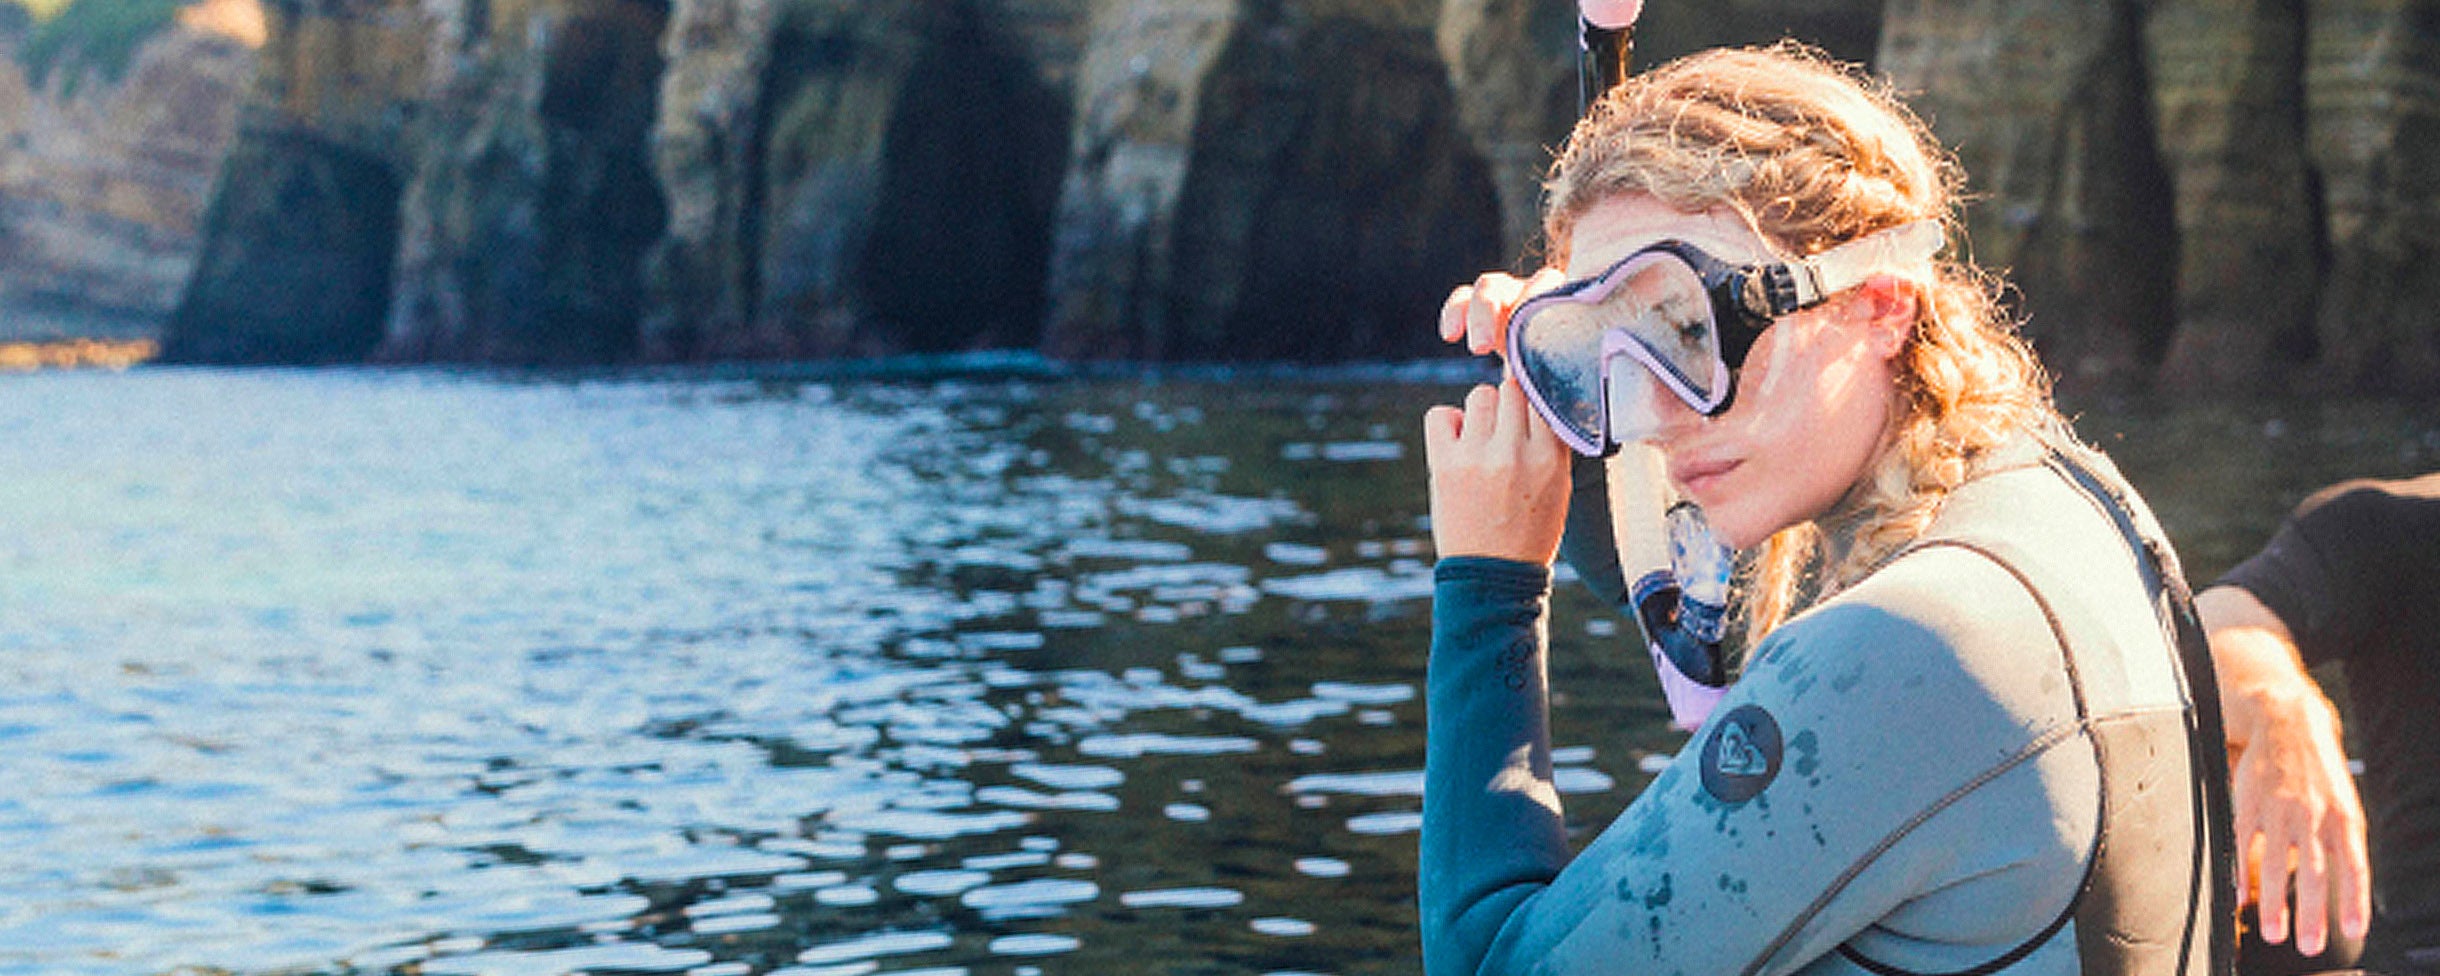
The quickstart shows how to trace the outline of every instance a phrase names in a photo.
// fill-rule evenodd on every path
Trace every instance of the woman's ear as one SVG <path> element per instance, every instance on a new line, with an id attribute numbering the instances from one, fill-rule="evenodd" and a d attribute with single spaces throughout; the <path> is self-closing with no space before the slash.
<path id="1" fill-rule="evenodd" d="M 1866 339 L 1872 351 L 1882 359 L 1896 359 L 1914 333 L 1918 316 L 1918 288 L 1908 280 L 1886 273 L 1869 276 L 1855 292 L 1856 314 L 1866 332 Z"/>

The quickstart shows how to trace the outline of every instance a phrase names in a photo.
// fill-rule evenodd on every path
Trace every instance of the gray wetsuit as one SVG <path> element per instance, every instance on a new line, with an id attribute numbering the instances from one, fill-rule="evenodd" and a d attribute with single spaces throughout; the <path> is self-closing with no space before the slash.
<path id="1" fill-rule="evenodd" d="M 2220 971 L 2226 929 L 2224 806 L 2212 824 L 2216 704 L 2195 705 L 2167 621 L 2184 588 L 2150 518 L 2098 455 L 2025 446 L 1955 492 L 1924 537 L 1876 571 L 1783 625 L 1751 652 L 1742 677 L 1668 768 L 1586 849 L 1571 856 L 1550 769 L 1544 658 L 1547 569 L 1498 559 L 1449 558 L 1439 564 L 1428 691 L 1427 770 L 1419 897 L 1427 973 L 1648 973 L 1664 976 L 2118 972 L 2186 976 Z"/>

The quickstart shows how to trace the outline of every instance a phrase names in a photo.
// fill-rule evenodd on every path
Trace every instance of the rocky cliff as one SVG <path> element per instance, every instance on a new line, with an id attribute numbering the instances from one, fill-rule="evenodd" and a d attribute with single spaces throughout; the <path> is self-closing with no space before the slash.
<path id="1" fill-rule="evenodd" d="M 203 254 L 172 334 L 174 354 L 213 360 L 383 359 L 563 362 L 825 356 L 1026 347 L 1073 359 L 1383 358 L 1430 354 L 1429 314 L 1450 283 L 1532 259 L 1537 177 L 1576 109 L 1572 17 L 1556 0 L 281 0 Z M 2071 382 L 2229 387 L 2299 375 L 2283 363 L 2311 358 L 2325 381 L 2411 388 L 2433 383 L 2440 162 L 2432 134 L 2440 0 L 1840 0 L 1653 4 L 1640 43 L 1645 58 L 1793 33 L 1885 70 L 1917 99 L 1985 193 L 1970 216 L 1976 255 L 2015 274 L 2039 344 Z"/>
<path id="2" fill-rule="evenodd" d="M 256 68 L 254 46 L 262 42 L 241 4 L 215 2 L 205 16 L 165 20 L 160 30 L 132 48 L 123 64 L 101 64 L 62 48 L 32 76 L 17 54 L 35 30 L 18 6 L 1 7 L 0 46 L 13 56 L 0 57 L 0 339 L 45 339 L 67 336 L 139 338 L 157 335 L 193 267 L 211 182 L 233 139 L 236 108 Z"/>
<path id="3" fill-rule="evenodd" d="M 2071 380 L 2138 382 L 2155 376 L 2174 390 L 2440 390 L 2440 271 L 2440 68 L 2440 4 L 2427 0 L 2015 0 L 1892 0 L 1882 40 L 1882 64 L 1931 116 L 1989 198 L 1972 212 L 1973 243 L 1983 261 L 2012 269 L 2045 356 Z"/>

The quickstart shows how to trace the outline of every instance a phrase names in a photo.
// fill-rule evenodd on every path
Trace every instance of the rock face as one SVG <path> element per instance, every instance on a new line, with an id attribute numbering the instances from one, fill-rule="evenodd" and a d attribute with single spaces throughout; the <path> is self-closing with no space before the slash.
<path id="1" fill-rule="evenodd" d="M 2139 377 L 2173 325 L 2171 299 L 2177 249 L 2169 192 L 2154 139 L 2141 53 L 2142 22 L 2135 0 L 1894 0 L 1885 23 L 1880 64 L 1902 89 L 1922 91 L 1911 103 L 1956 150 L 1973 186 L 1989 198 L 1968 210 L 1969 239 L 1975 259 L 1986 267 L 2007 269 L 2029 317 L 2028 328 L 2046 363 L 2070 386 L 2122 384 Z"/>
<path id="2" fill-rule="evenodd" d="M 643 334 L 647 354 L 655 358 L 830 356 L 1033 345 L 1040 333 L 1051 219 L 1068 140 L 1068 91 L 1083 4 L 933 0 L 876 5 L 847 0 L 754 3 L 743 0 L 699 0 L 677 4 L 654 170 L 672 193 L 670 230 L 646 260 L 652 299 Z"/>
<path id="3" fill-rule="evenodd" d="M 669 11 L 656 0 L 498 0 L 443 10 L 427 5 L 426 16 L 439 16 L 415 136 L 419 149 L 399 167 L 405 173 L 395 299 L 375 355 L 381 359 L 561 363 L 617 361 L 635 352 L 643 302 L 642 256 L 667 226 L 664 200 L 649 165 L 647 144 L 664 64 L 659 45 Z"/>
<path id="4" fill-rule="evenodd" d="M 219 362 L 321 362 L 362 360 L 380 344 L 391 303 L 401 224 L 399 206 L 412 159 L 409 134 L 424 105 L 425 64 L 435 43 L 434 33 L 417 0 L 293 0 L 269 5 L 269 40 L 261 53 L 262 69 L 239 115 L 239 133 L 206 217 L 206 241 L 170 327 L 163 355 L 174 360 Z"/>
<path id="5" fill-rule="evenodd" d="M 2211 392 L 2254 390 L 2440 391 L 2440 322 L 2428 310 L 2440 296 L 2440 125 L 2440 4 L 2429 0 L 1983 0 L 1958 3 L 1900 0 L 1889 7 L 1880 63 L 1929 115 L 1989 198 L 1970 217 L 1977 257 L 2013 271 L 2038 345 L 2066 382 L 2125 386 L 2156 378 L 2172 389 Z"/>
<path id="6" fill-rule="evenodd" d="M 536 363 L 833 356 L 1019 347 L 1068 358 L 1331 360 L 1432 355 L 1431 313 L 1448 286 L 1485 269 L 1534 263 L 1540 176 L 1577 109 L 1572 13 L 1554 0 L 289 0 L 278 4 L 231 168 L 208 218 L 208 243 L 173 328 L 172 353 L 199 359 L 429 359 Z M 2012 274 L 2038 345 L 2070 385 L 2255 386 L 2306 372 L 2343 384 L 2415 388 L 2440 375 L 2440 327 L 2424 312 L 2439 295 L 2438 0 L 1845 0 L 1655 4 L 1639 31 L 1641 60 L 1793 32 L 1891 74 L 1962 157 L 1982 198 L 1968 213 L 1977 257 Z"/>
<path id="7" fill-rule="evenodd" d="M 212 179 L 232 143 L 239 97 L 255 71 L 255 51 L 243 40 L 218 30 L 173 25 L 140 47 L 122 75 L 114 77 L 68 61 L 45 79 L 28 79 L 15 58 L 0 59 L 0 339 L 75 336 L 142 338 L 157 335 L 192 268 Z M 14 50 L 31 26 L 21 21 L 0 31 L 0 45 Z"/>
<path id="8" fill-rule="evenodd" d="M 1183 4 L 1125 8 L 1096 26 L 1095 60 L 1088 63 L 1078 150 L 1067 179 L 1052 277 L 1057 302 L 1044 343 L 1055 355 L 1208 360 L 1287 358 L 1316 360 L 1419 355 L 1438 345 L 1426 324 L 1448 284 L 1502 263 L 1500 206 L 1487 165 L 1464 130 L 1431 33 L 1439 11 L 1410 4 L 1359 0 L 1342 4 Z M 1153 55 L 1166 50 L 1186 53 L 1163 63 Z"/>
<path id="9" fill-rule="evenodd" d="M 2440 160 L 2440 0 L 2361 0 L 2308 7 L 2303 145 L 2321 188 L 2322 235 L 2327 255 L 2313 335 L 2323 367 L 2314 381 L 2330 387 L 2440 391 L 2440 282 Z"/>

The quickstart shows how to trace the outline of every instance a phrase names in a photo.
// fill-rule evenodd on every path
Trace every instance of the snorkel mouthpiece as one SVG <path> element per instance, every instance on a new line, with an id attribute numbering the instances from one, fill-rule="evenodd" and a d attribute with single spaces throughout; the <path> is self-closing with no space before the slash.
<path id="1" fill-rule="evenodd" d="M 1665 514 L 1669 567 L 1646 574 L 1630 590 L 1629 599 L 1643 629 L 1675 727 L 1687 731 L 1701 726 L 1723 697 L 1730 682 L 1724 641 L 1735 556 L 1710 527 L 1698 506 L 1680 500 Z"/>

